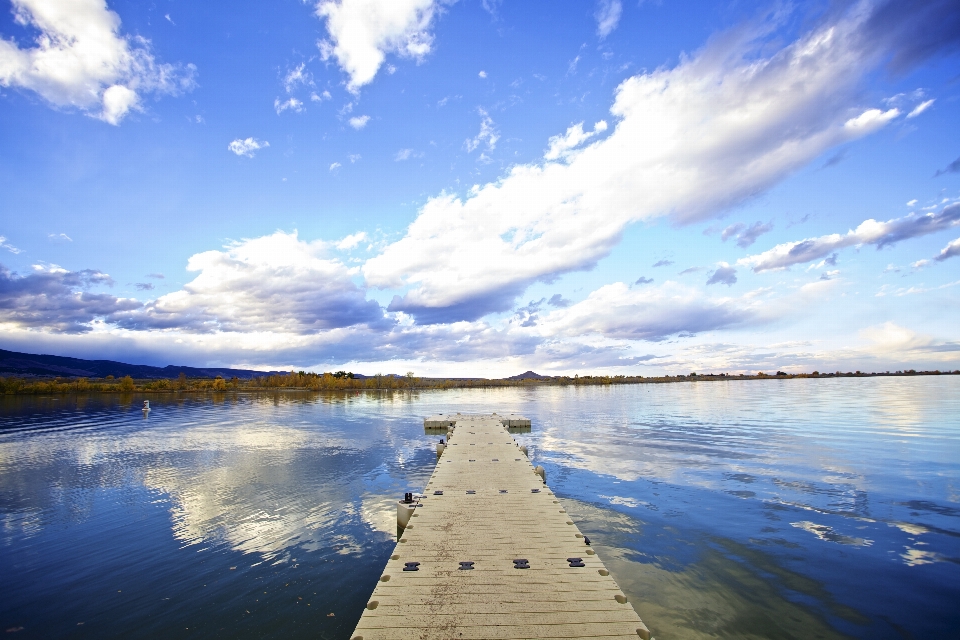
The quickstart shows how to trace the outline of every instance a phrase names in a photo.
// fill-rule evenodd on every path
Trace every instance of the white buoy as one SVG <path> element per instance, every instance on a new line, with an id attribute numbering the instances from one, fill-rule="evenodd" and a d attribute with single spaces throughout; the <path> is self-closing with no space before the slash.
<path id="1" fill-rule="evenodd" d="M 142 410 L 145 414 L 146 413 L 151 411 L 149 400 L 144 400 Z"/>
<path id="2" fill-rule="evenodd" d="M 541 466 L 538 465 L 535 469 L 535 473 L 539 476 L 540 476 L 544 484 L 546 483 L 545 473 L 545 469 Z"/>
<path id="3" fill-rule="evenodd" d="M 414 511 L 416 506 L 411 493 L 405 494 L 405 499 L 398 501 L 397 510 L 397 525 L 402 529 L 406 528 Z"/>
<path id="4" fill-rule="evenodd" d="M 519 449 L 525 456 L 529 456 L 528 451 L 528 449 L 526 445 L 520 445 Z"/>

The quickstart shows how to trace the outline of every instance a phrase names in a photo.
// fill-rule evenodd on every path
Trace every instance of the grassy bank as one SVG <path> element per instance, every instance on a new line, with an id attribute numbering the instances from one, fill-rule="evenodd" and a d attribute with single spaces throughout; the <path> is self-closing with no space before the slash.
<path id="1" fill-rule="evenodd" d="M 189 378 L 182 374 L 176 379 L 134 379 L 129 376 L 118 378 L 111 376 L 99 379 L 77 378 L 44 378 L 0 377 L 0 393 L 10 395 L 87 393 L 144 393 L 234 391 L 261 391 L 287 389 L 324 391 L 478 388 L 585 385 L 652 384 L 699 381 L 758 380 L 807 378 L 913 376 L 920 375 L 960 375 L 960 371 L 907 371 L 874 373 L 862 372 L 807 373 L 791 374 L 780 372 L 773 374 L 696 374 L 652 377 L 634 376 L 564 376 L 529 378 L 520 380 L 469 378 L 424 378 L 411 375 L 404 377 L 378 375 L 361 379 L 348 374 L 292 372 L 286 374 L 257 377 L 245 380 L 217 378 Z"/>

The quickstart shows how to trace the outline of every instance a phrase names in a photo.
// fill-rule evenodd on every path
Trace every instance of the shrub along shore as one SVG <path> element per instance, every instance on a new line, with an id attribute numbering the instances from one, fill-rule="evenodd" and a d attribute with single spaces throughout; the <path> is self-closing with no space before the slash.
<path id="1" fill-rule="evenodd" d="M 517 379 L 451 378 L 426 378 L 413 376 L 378 375 L 360 378 L 346 372 L 326 373 L 291 372 L 280 375 L 270 375 L 242 380 L 238 378 L 189 378 L 181 373 L 177 379 L 134 379 L 129 376 L 118 378 L 111 376 L 96 379 L 82 378 L 44 378 L 0 377 L 0 393 L 10 395 L 89 393 L 152 393 L 299 390 L 325 391 L 354 390 L 361 391 L 396 390 L 424 390 L 435 389 L 594 385 L 655 384 L 697 381 L 760 380 L 806 378 L 830 378 L 935 375 L 960 375 L 960 371 L 907 371 L 881 372 L 786 373 L 779 371 L 775 374 L 705 374 L 691 373 L 686 375 L 646 377 L 642 376 L 542 376 Z"/>

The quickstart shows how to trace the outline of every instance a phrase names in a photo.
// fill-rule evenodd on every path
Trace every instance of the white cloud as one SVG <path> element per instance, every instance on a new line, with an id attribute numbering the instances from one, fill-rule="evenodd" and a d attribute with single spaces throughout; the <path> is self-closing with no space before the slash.
<path id="1" fill-rule="evenodd" d="M 910 207 L 914 207 L 918 202 L 918 200 L 916 199 L 912 199 L 906 203 L 906 206 Z"/>
<path id="2" fill-rule="evenodd" d="M 472 139 L 465 140 L 465 146 L 468 152 L 472 152 L 482 143 L 486 143 L 487 149 L 491 151 L 495 149 L 496 143 L 500 137 L 493 121 L 484 109 L 479 108 L 478 112 L 481 117 L 481 121 L 480 132 Z"/>
<path id="3" fill-rule="evenodd" d="M 342 166 L 341 163 L 337 162 L 333 162 L 329 167 L 329 171 L 333 172 L 334 171 L 338 169 Z"/>
<path id="4" fill-rule="evenodd" d="M 362 242 L 366 240 L 367 236 L 366 232 L 360 232 L 348 235 L 338 242 L 336 246 L 339 250 L 344 251 L 352 249 L 358 246 Z"/>
<path id="5" fill-rule="evenodd" d="M 321 0 L 316 7 L 316 15 L 326 21 L 326 28 L 330 39 L 319 42 L 322 59 L 336 58 L 341 69 L 349 75 L 348 90 L 355 92 L 373 80 L 389 52 L 420 61 L 432 50 L 433 36 L 429 29 L 441 3 L 436 0 Z"/>
<path id="6" fill-rule="evenodd" d="M 303 102 L 291 96 L 288 100 L 281 102 L 279 98 L 275 99 L 274 106 L 277 114 L 279 115 L 284 111 L 289 109 L 297 113 L 304 111 Z"/>
<path id="7" fill-rule="evenodd" d="M 325 90 L 322 93 L 312 92 L 310 96 L 311 101 L 316 102 L 321 102 L 326 100 L 330 100 L 332 97 L 329 91 Z"/>
<path id="8" fill-rule="evenodd" d="M 848 120 L 844 124 L 845 128 L 855 132 L 866 133 L 870 133 L 883 127 L 890 121 L 900 115 L 899 109 L 894 108 L 886 111 L 878 109 L 870 109 L 865 111 L 859 115 Z"/>
<path id="9" fill-rule="evenodd" d="M 300 85 L 308 85 L 312 84 L 312 78 L 309 72 L 306 70 L 305 63 L 302 63 L 295 68 L 289 71 L 283 78 L 283 85 L 287 93 L 291 93 Z"/>
<path id="10" fill-rule="evenodd" d="M 881 354 L 894 354 L 905 362 L 917 361 L 917 356 L 940 354 L 956 360 L 956 351 L 960 351 L 960 346 L 955 343 L 949 343 L 936 339 L 931 336 L 919 334 L 912 330 L 889 321 L 884 323 L 865 328 L 859 332 L 862 337 L 870 341 L 871 345 L 867 346 L 868 351 Z"/>
<path id="11" fill-rule="evenodd" d="M 63 233 L 56 234 L 52 233 L 48 234 L 48 238 L 55 241 L 61 241 L 72 242 L 73 240 L 67 234 Z M 2 239 L 0 239 L 0 242 L 2 242 Z"/>
<path id="12" fill-rule="evenodd" d="M 106 122 L 113 125 L 118 125 L 121 120 L 131 109 L 135 109 L 139 110 L 139 96 L 134 90 L 122 85 L 113 85 L 104 91 L 102 97 L 103 108 L 100 118 Z"/>
<path id="13" fill-rule="evenodd" d="M 56 107 L 74 107 L 114 125 L 118 124 L 129 112 L 140 108 L 140 94 L 146 92 L 174 94 L 193 88 L 196 68 L 192 65 L 183 68 L 157 63 L 145 38 L 121 36 L 119 16 L 107 7 L 104 0 L 12 0 L 17 24 L 39 30 L 35 47 L 22 49 L 12 40 L 0 39 L 0 86 L 14 86 L 34 91 Z"/>
<path id="14" fill-rule="evenodd" d="M 561 135 L 553 136 L 548 141 L 549 147 L 544 156 L 544 160 L 556 160 L 569 157 L 574 149 L 582 144 L 587 140 L 604 131 L 608 128 L 606 121 L 602 120 L 595 124 L 593 132 L 584 132 L 583 127 L 583 121 L 568 128 L 565 134 Z"/>
<path id="15" fill-rule="evenodd" d="M 402 149 L 396 153 L 395 157 L 395 161 L 404 161 L 410 159 L 414 154 L 414 150 L 408 148 L 406 149 Z"/>
<path id="16" fill-rule="evenodd" d="M 597 23 L 597 33 L 601 39 L 609 35 L 618 25 L 622 12 L 622 5 L 621 0 L 599 0 L 595 16 Z"/>
<path id="17" fill-rule="evenodd" d="M 428 199 L 404 237 L 367 262 L 362 271 L 372 286 L 405 290 L 390 308 L 437 318 L 472 318 L 511 307 L 514 296 L 536 280 L 549 280 L 562 273 L 592 267 L 618 243 L 627 224 L 669 214 L 677 224 L 703 220 L 753 197 L 832 147 L 854 140 L 884 126 L 898 111 L 860 108 L 862 78 L 889 54 L 890 41 L 868 33 L 869 12 L 857 9 L 768 54 L 767 33 L 740 29 L 715 37 L 702 51 L 683 59 L 677 66 L 639 74 L 619 84 L 611 111 L 616 120 L 612 134 L 585 146 L 565 163 L 515 165 L 508 174 L 461 198 L 445 193 Z M 484 261 L 462 260 L 459 248 L 484 254 Z M 469 151 L 480 145 L 480 136 L 465 143 Z"/>
<path id="18" fill-rule="evenodd" d="M 277 231 L 274 235 L 231 243 L 222 251 L 209 251 L 192 255 L 186 269 L 199 275 L 179 291 L 162 296 L 141 309 L 119 317 L 118 326 L 132 329 L 176 329 L 194 332 L 273 332 L 281 334 L 302 334 L 382 321 L 383 315 L 378 303 L 365 299 L 364 292 L 353 283 L 351 270 L 338 260 L 324 257 L 328 247 L 324 242 L 302 242 L 295 232 L 288 234 Z"/>
<path id="19" fill-rule="evenodd" d="M 915 269 L 921 269 L 929 265 L 930 261 L 926 259 L 922 259 L 911 263 L 910 266 Z"/>
<path id="20" fill-rule="evenodd" d="M 884 222 L 869 219 L 860 224 L 855 230 L 851 230 L 844 234 L 832 234 L 778 245 L 768 251 L 740 259 L 737 264 L 750 267 L 756 272 L 784 269 L 792 265 L 806 263 L 826 256 L 840 249 L 852 246 L 873 245 L 882 248 L 910 238 L 917 237 L 951 228 L 960 225 L 960 203 L 954 203 L 943 208 L 939 213 L 913 214 Z"/>
<path id="21" fill-rule="evenodd" d="M 254 156 L 256 151 L 270 146 L 268 141 L 261 141 L 251 137 L 244 139 L 236 139 L 228 144 L 228 150 L 239 156 L 251 158 Z"/>
<path id="22" fill-rule="evenodd" d="M 943 261 L 952 257 L 960 256 L 960 237 L 947 244 L 935 258 L 938 261 Z"/>
<path id="23" fill-rule="evenodd" d="M 3 236 L 0 236 L 0 248 L 5 249 L 11 253 L 18 254 L 22 252 L 22 250 L 11 244 L 7 242 L 7 238 Z"/>
<path id="24" fill-rule="evenodd" d="M 481 70 L 478 75 L 479 77 L 483 79 L 487 78 L 487 73 L 483 70 Z"/>
<path id="25" fill-rule="evenodd" d="M 357 162 L 362 159 L 362 158 L 361 154 L 348 154 L 348 158 L 351 163 L 352 164 Z"/>
<path id="26" fill-rule="evenodd" d="M 909 119 L 913 118 L 921 114 L 929 108 L 935 101 L 935 99 L 931 99 L 921 103 L 912 110 L 906 117 Z"/>
<path id="27" fill-rule="evenodd" d="M 740 325 L 758 320 L 760 304 L 756 299 L 708 298 L 701 291 L 669 281 L 658 287 L 631 288 L 622 282 L 605 285 L 594 291 L 583 301 L 568 307 L 551 312 L 538 325 L 539 331 L 546 336 L 580 337 L 595 334 L 614 339 L 659 341 L 676 334 L 692 334 Z"/>
<path id="28" fill-rule="evenodd" d="M 350 118 L 349 121 L 350 126 L 357 130 L 359 130 L 365 127 L 371 118 L 367 115 L 363 115 Z"/>

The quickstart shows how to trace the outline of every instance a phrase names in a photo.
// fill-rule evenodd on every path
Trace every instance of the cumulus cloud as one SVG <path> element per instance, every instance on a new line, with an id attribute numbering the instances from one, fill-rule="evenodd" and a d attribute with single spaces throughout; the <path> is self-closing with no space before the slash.
<path id="1" fill-rule="evenodd" d="M 599 0 L 595 14 L 597 22 L 597 32 L 600 38 L 602 39 L 609 35 L 618 25 L 622 12 L 622 5 L 621 0 Z"/>
<path id="2" fill-rule="evenodd" d="M 832 234 L 800 241 L 781 244 L 765 252 L 740 259 L 737 264 L 752 268 L 754 272 L 779 269 L 816 260 L 849 246 L 873 245 L 880 249 L 904 240 L 948 229 L 960 225 L 960 203 L 953 203 L 943 208 L 940 212 L 917 215 L 913 214 L 884 222 L 869 219 L 860 224 L 856 229 L 843 234 Z"/>
<path id="3" fill-rule="evenodd" d="M 269 147 L 269 142 L 249 137 L 245 139 L 236 139 L 228 144 L 228 150 L 232 152 L 238 156 L 242 156 L 252 158 L 259 149 Z"/>
<path id="4" fill-rule="evenodd" d="M 565 163 L 550 162 L 515 166 L 502 178 L 474 189 L 463 198 L 445 193 L 429 199 L 405 234 L 362 268 L 368 284 L 404 290 L 391 306 L 415 315 L 466 319 L 510 308 L 514 297 L 535 281 L 548 281 L 566 272 L 591 268 L 617 244 L 628 223 L 667 215 L 680 224 L 706 219 L 761 192 L 827 150 L 879 130 L 900 114 L 899 109 L 862 108 L 861 79 L 907 44 L 872 31 L 870 5 L 858 4 L 839 17 L 769 54 L 769 31 L 743 27 L 713 38 L 702 51 L 682 59 L 677 66 L 639 74 L 619 84 L 611 111 L 616 120 L 611 134 L 584 146 Z M 483 261 L 462 259 L 466 247 L 486 257 Z M 917 21 L 930 13 L 904 13 L 903 20 Z M 467 140 L 468 151 L 480 142 Z"/>
<path id="5" fill-rule="evenodd" d="M 369 115 L 363 115 L 350 118 L 349 121 L 350 126 L 357 130 L 363 129 L 366 126 L 370 119 Z"/>
<path id="6" fill-rule="evenodd" d="M 121 35 L 119 16 L 108 8 L 105 0 L 12 0 L 15 22 L 22 26 L 39 31 L 34 47 L 22 49 L 12 40 L 0 39 L 0 86 L 22 88 L 35 92 L 54 106 L 75 108 L 116 126 L 130 111 L 140 109 L 142 93 L 175 94 L 194 88 L 196 68 L 192 65 L 181 67 L 158 63 L 151 51 L 149 40 Z"/>
<path id="7" fill-rule="evenodd" d="M 872 343 L 868 349 L 876 353 L 887 354 L 895 354 L 902 358 L 902 362 L 907 363 L 915 362 L 924 355 L 935 354 L 941 354 L 949 357 L 942 360 L 956 359 L 956 352 L 960 350 L 960 344 L 936 339 L 931 336 L 920 334 L 910 329 L 889 321 L 882 324 L 871 326 L 859 331 L 860 335 Z"/>
<path id="8" fill-rule="evenodd" d="M 71 272 L 55 265 L 35 265 L 33 273 L 22 276 L 0 265 L 0 322 L 23 328 L 41 328 L 54 332 L 81 333 L 90 331 L 92 322 L 98 319 L 111 321 L 120 314 L 141 307 L 141 303 L 135 300 L 120 298 L 107 294 L 89 292 L 92 287 L 114 284 L 109 275 L 93 270 Z"/>
<path id="9" fill-rule="evenodd" d="M 321 0 L 316 6 L 316 13 L 326 24 L 329 40 L 322 40 L 319 44 L 322 59 L 335 58 L 340 67 L 349 77 L 347 89 L 354 93 L 373 80 L 389 52 L 421 62 L 432 49 L 433 36 L 429 28 L 442 3 L 437 0 Z"/>
<path id="10" fill-rule="evenodd" d="M 495 149 L 496 144 L 499 139 L 499 134 L 492 119 L 490 118 L 488 113 L 483 109 L 479 107 L 478 112 L 481 117 L 481 124 L 480 131 L 477 136 L 472 139 L 466 139 L 465 146 L 467 151 L 472 152 L 482 143 L 486 143 L 487 149 L 491 151 Z"/>
<path id="11" fill-rule="evenodd" d="M 737 282 L 736 273 L 736 269 L 725 262 L 721 262 L 718 267 L 709 278 L 706 283 L 707 285 L 718 284 L 724 284 L 731 286 Z"/>
<path id="12" fill-rule="evenodd" d="M 338 162 L 334 161 L 329 167 L 329 171 L 333 172 L 340 168 L 341 168 L 342 164 Z"/>
<path id="13" fill-rule="evenodd" d="M 594 290 L 583 302 L 552 312 L 540 321 L 539 328 L 544 335 L 578 337 L 594 333 L 613 339 L 659 341 L 678 334 L 688 335 L 740 325 L 757 320 L 756 302 L 722 298 L 708 298 L 698 291 L 672 282 L 657 287 L 631 288 L 624 283 L 613 283 Z"/>
<path id="14" fill-rule="evenodd" d="M 366 240 L 367 236 L 366 232 L 360 232 L 352 234 L 345 237 L 336 244 L 337 248 L 343 251 L 350 250 L 357 247 L 362 242 Z"/>
<path id="15" fill-rule="evenodd" d="M 584 132 L 583 127 L 583 121 L 568 128 L 565 134 L 551 137 L 548 142 L 550 146 L 544 156 L 544 160 L 555 160 L 568 157 L 572 152 L 572 150 L 579 146 L 592 137 L 604 131 L 608 128 L 606 121 L 601 120 L 595 124 L 593 132 Z"/>
<path id="16" fill-rule="evenodd" d="M 116 316 L 118 326 L 130 329 L 177 329 L 192 332 L 271 332 L 291 334 L 305 334 L 363 324 L 370 325 L 384 322 L 382 310 L 375 301 L 367 300 L 364 293 L 352 281 L 353 272 L 340 261 L 323 256 L 328 246 L 321 242 L 308 243 L 300 240 L 296 233 L 277 232 L 273 235 L 233 243 L 221 251 L 209 251 L 193 255 L 188 262 L 187 269 L 199 275 L 179 291 L 164 295 L 133 312 Z"/>
<path id="17" fill-rule="evenodd" d="M 949 242 L 944 249 L 934 258 L 938 261 L 943 261 L 952 257 L 960 256 L 960 238 Z"/>

